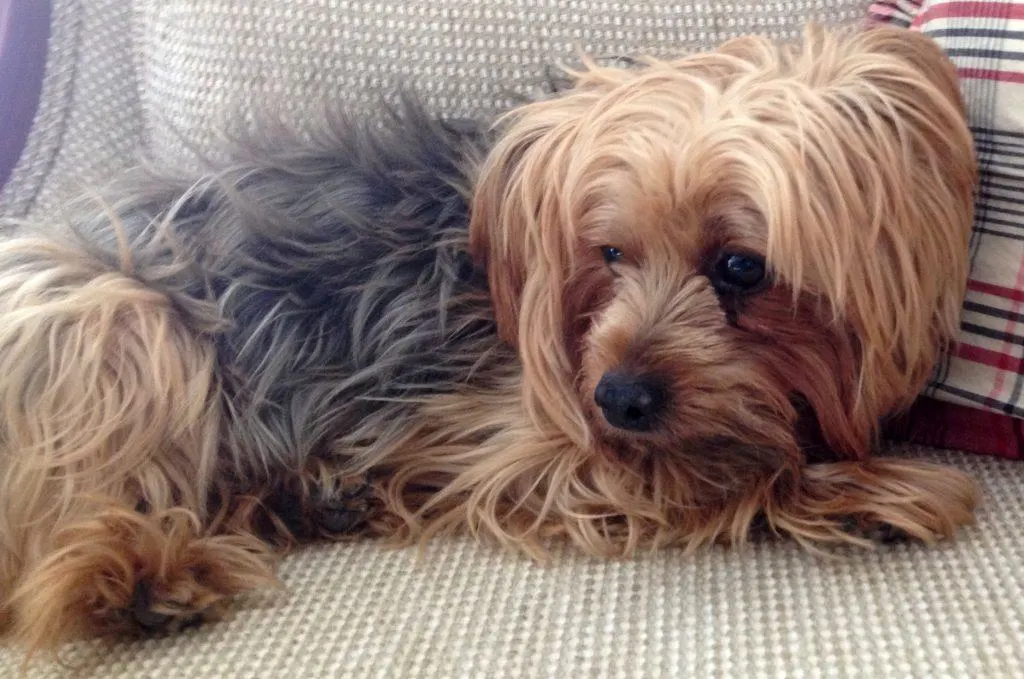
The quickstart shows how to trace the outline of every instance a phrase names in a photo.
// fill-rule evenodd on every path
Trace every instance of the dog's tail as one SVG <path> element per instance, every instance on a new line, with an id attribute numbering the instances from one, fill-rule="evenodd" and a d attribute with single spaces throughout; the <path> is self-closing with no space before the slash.
<path id="1" fill-rule="evenodd" d="M 100 251 L 70 231 L 61 234 L 19 235 L 0 241 L 0 586 L 48 548 L 46 535 L 93 503 L 157 512 L 175 505 L 203 515 L 216 457 L 219 398 L 214 369 L 214 342 L 186 322 L 172 295 L 152 283 L 160 272 L 137 270 L 127 238 L 114 226 L 122 247 Z"/>

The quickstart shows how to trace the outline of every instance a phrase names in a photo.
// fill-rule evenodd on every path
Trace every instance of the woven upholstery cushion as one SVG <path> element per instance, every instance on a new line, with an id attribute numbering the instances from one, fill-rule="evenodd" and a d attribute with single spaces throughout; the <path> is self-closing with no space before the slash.
<path id="1" fill-rule="evenodd" d="M 0 215 L 21 216 L 35 209 L 51 208 L 70 193 L 76 193 L 133 162 L 140 143 L 143 121 L 136 64 L 141 55 L 137 32 L 139 13 L 127 0 L 53 0 L 53 22 L 47 65 L 39 107 L 25 150 L 9 181 L 0 192 Z"/>
<path id="2" fill-rule="evenodd" d="M 847 22 L 863 17 L 866 0 L 803 0 L 772 2 L 645 0 L 287 0 L 54 0 L 55 33 L 35 132 L 11 181 L 0 193 L 0 214 L 22 215 L 31 210 L 52 208 L 64 195 L 100 180 L 135 160 L 134 150 L 145 148 L 157 159 L 181 160 L 187 147 L 207 148 L 217 129 L 242 123 L 253 110 L 270 109 L 296 121 L 310 108 L 340 101 L 365 110 L 400 83 L 416 89 L 441 113 L 495 113 L 507 104 L 509 91 L 526 92 L 543 80 L 545 66 L 557 60 L 573 61 L 577 47 L 595 54 L 646 52 L 664 54 L 709 47 L 728 37 L 754 31 L 781 38 L 798 36 L 804 21 Z"/>
<path id="3" fill-rule="evenodd" d="M 0 163 L 0 187 L 4 184 L 20 158 L 37 107 L 45 65 L 51 19 L 48 4 L 32 0 L 8 0 L 0 5 L 0 101 L 4 102 L 0 109 Z"/>
<path id="4" fill-rule="evenodd" d="M 180 148 L 180 135 L 204 147 L 213 129 L 230 123 L 224 117 L 266 106 L 283 107 L 286 120 L 323 101 L 343 100 L 365 110 L 378 104 L 378 97 L 403 84 L 422 93 L 436 110 L 451 114 L 492 114 L 509 106 L 509 91 L 526 92 L 542 81 L 545 65 L 573 59 L 578 49 L 597 54 L 649 53 L 673 54 L 712 46 L 727 38 L 755 30 L 779 38 L 798 36 L 805 20 L 846 21 L 863 16 L 863 0 L 773 3 L 567 0 L 370 0 L 281 2 L 277 0 L 196 0 L 168 3 L 150 13 L 161 29 L 148 33 L 144 102 L 154 154 L 170 154 Z"/>
<path id="5" fill-rule="evenodd" d="M 988 498 L 977 525 L 955 543 L 934 549 L 906 545 L 822 563 L 785 543 L 740 552 L 718 550 L 688 558 L 673 550 L 626 562 L 600 561 L 563 551 L 545 568 L 467 541 L 437 542 L 419 562 L 414 551 L 391 551 L 366 543 L 308 548 L 288 558 L 281 567 L 286 591 L 253 595 L 236 601 L 225 621 L 164 639 L 108 645 L 96 642 L 73 645 L 63 655 L 77 672 L 39 661 L 26 676 L 119 678 L 294 677 L 725 677 L 824 676 L 851 677 L 1013 676 L 1024 663 L 1024 466 L 988 458 L 905 450 L 958 465 L 982 480 Z M 525 91 L 535 85 L 544 61 L 573 57 L 573 42 L 595 53 L 674 52 L 708 46 L 738 32 L 756 31 L 791 38 L 808 17 L 834 22 L 860 19 L 867 2 L 828 0 L 693 3 L 668 0 L 455 0 L 374 2 L 283 0 L 55 0 L 55 26 L 42 102 L 32 137 L 13 180 L 0 194 L 0 212 L 45 212 L 65 194 L 130 164 L 138 147 L 164 159 L 181 156 L 184 142 L 204 146 L 218 124 L 243 117 L 248 107 L 272 105 L 297 118 L 324 99 L 371 103 L 374 91 L 403 79 L 429 93 L 436 108 L 453 113 L 492 112 L 502 106 L 504 85 Z M 14 676 L 21 657 L 0 649 L 0 676 Z"/>

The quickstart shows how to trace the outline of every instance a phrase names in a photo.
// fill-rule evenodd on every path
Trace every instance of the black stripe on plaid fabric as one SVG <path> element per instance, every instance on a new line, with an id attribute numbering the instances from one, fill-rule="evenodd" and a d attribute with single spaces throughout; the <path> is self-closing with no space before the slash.
<path id="1" fill-rule="evenodd" d="M 987 143 L 975 143 L 975 149 L 979 154 L 983 153 L 986 155 L 993 155 L 997 153 L 1002 156 L 1013 159 L 1024 159 L 1024 147 L 1019 151 L 1012 151 L 1000 146 Z"/>
<path id="2" fill-rule="evenodd" d="M 996 214 L 1003 215 L 1007 218 L 1005 220 L 998 217 L 989 216 L 984 224 L 976 224 L 974 228 L 988 228 L 996 225 L 1021 231 L 1020 218 L 1024 218 L 1024 211 L 1018 210 L 1014 210 L 1010 208 L 994 209 L 990 205 L 990 211 Z M 1006 229 L 996 229 L 1003 232 Z"/>
<path id="3" fill-rule="evenodd" d="M 981 179 L 979 184 L 986 194 L 998 200 L 1003 190 L 1009 194 L 1009 200 L 1013 201 L 1019 204 L 1021 202 L 1015 199 L 1020 196 L 1021 188 L 1019 184 L 1012 182 L 1006 182 L 998 181 L 988 176 Z"/>
<path id="4" fill-rule="evenodd" d="M 983 140 L 990 137 L 996 137 L 1000 138 L 999 143 L 1013 143 L 1005 141 L 1008 139 L 1017 139 L 1024 140 L 1024 132 L 1018 132 L 996 129 L 972 124 L 971 129 L 973 133 Z"/>
<path id="5" fill-rule="evenodd" d="M 1005 403 L 997 399 L 973 393 L 957 387 L 948 384 L 940 383 L 933 385 L 932 391 L 941 391 L 986 408 L 992 409 L 1014 417 L 1024 417 L 1024 409 L 1013 405 L 1012 403 Z"/>
<path id="6" fill-rule="evenodd" d="M 1008 169 L 1011 172 L 1003 173 L 1009 176 L 1018 177 L 1024 177 L 1024 163 L 1018 162 L 1013 162 L 1010 160 L 1004 160 L 995 164 L 999 167 Z M 1019 174 L 1014 174 L 1014 171 L 1019 171 Z"/>
<path id="7" fill-rule="evenodd" d="M 993 160 L 987 173 L 988 177 L 1017 183 L 1018 189 L 1020 188 L 1019 184 L 1021 180 L 1024 180 L 1024 172 L 1021 171 L 1019 163 L 1015 168 L 1012 159 L 1008 159 L 1004 157 L 998 157 Z"/>
<path id="8" fill-rule="evenodd" d="M 994 193 L 1000 190 L 1008 190 L 1012 196 L 1011 200 L 1017 202 L 1015 198 L 1020 196 L 1021 188 L 1021 181 L 1024 181 L 1024 177 L 1006 172 L 1000 172 L 996 170 L 989 170 L 988 175 L 982 182 L 982 186 L 986 188 L 992 187 Z"/>
<path id="9" fill-rule="evenodd" d="M 983 28 L 951 27 L 949 28 L 937 28 L 929 29 L 928 34 L 934 38 L 954 37 L 977 38 L 995 38 L 1002 41 L 1009 40 L 1024 40 L 1024 31 L 1002 30 L 995 30 Z"/>
<path id="10" fill-rule="evenodd" d="M 983 136 L 1000 137 L 1007 137 L 1020 139 L 1024 139 L 1024 132 L 988 127 L 974 126 L 978 134 Z"/>
<path id="11" fill-rule="evenodd" d="M 1024 218 L 1024 210 L 1013 208 L 1017 203 L 1010 199 L 1007 205 L 990 206 L 992 211 L 1005 216 L 1020 226 L 1020 220 L 1015 218 Z M 1000 200 L 999 196 L 994 195 L 983 194 L 982 199 L 993 201 Z M 985 223 L 998 223 L 997 219 L 989 219 Z"/>
<path id="12" fill-rule="evenodd" d="M 1024 163 L 1021 163 L 1021 158 L 1005 156 L 996 152 L 992 164 L 993 168 L 992 172 L 996 172 L 1001 176 L 1016 180 L 1024 179 Z"/>
<path id="13" fill-rule="evenodd" d="M 992 306 L 971 301 L 964 302 L 964 309 L 991 317 L 1001 318 L 1003 319 L 1024 322 L 1024 313 L 1018 313 Z"/>
<path id="14" fill-rule="evenodd" d="M 1017 211 L 1007 210 L 1009 219 L 1004 219 L 997 217 L 990 217 L 986 225 L 997 227 L 1005 227 L 1008 229 L 1021 229 L 1021 223 L 1019 219 L 1012 219 L 1012 217 L 1024 217 L 1024 211 Z"/>
<path id="15" fill-rule="evenodd" d="M 1019 241 L 1024 241 L 1024 234 L 1016 234 L 1002 230 L 985 227 L 977 227 L 980 232 L 989 235 Z M 1014 228 L 1020 228 L 1015 223 Z"/>
<path id="16" fill-rule="evenodd" d="M 951 57 L 958 57 L 981 58 L 1001 60 L 1024 61 L 1024 54 L 1009 52 L 996 48 L 950 48 L 945 51 Z M 929 33 L 934 38 L 934 33 Z"/>
<path id="17" fill-rule="evenodd" d="M 979 336 L 1003 342 L 1011 345 L 1024 346 L 1024 337 L 1010 333 L 989 328 L 968 322 L 962 322 L 961 327 L 965 330 Z"/>

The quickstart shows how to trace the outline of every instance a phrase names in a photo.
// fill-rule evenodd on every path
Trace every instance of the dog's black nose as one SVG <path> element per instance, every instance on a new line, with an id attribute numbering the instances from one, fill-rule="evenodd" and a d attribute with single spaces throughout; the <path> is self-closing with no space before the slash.
<path id="1" fill-rule="evenodd" d="M 604 374 L 595 390 L 594 397 L 606 420 L 614 427 L 630 431 L 647 431 L 653 427 L 656 416 L 665 404 L 665 393 L 655 380 L 644 376 L 637 376 L 621 372 L 609 372 Z"/>

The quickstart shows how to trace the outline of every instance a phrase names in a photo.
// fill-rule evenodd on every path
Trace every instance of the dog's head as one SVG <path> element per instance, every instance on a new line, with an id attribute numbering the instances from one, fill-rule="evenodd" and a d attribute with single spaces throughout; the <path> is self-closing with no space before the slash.
<path id="1" fill-rule="evenodd" d="M 523 362 L 525 407 L 535 425 L 620 464 L 677 479 L 644 487 L 697 483 L 725 491 L 801 463 L 810 442 L 855 457 L 871 446 L 882 417 L 908 404 L 926 381 L 939 351 L 956 330 L 965 281 L 976 166 L 954 69 L 933 41 L 914 32 L 880 28 L 845 35 L 810 30 L 801 46 L 777 46 L 753 36 L 728 42 L 717 51 L 668 62 L 652 60 L 639 69 L 603 68 L 589 62 L 568 94 L 517 109 L 480 175 L 470 235 L 475 257 L 486 265 L 501 334 L 518 349 Z"/>
<path id="2" fill-rule="evenodd" d="M 841 36 L 810 30 L 802 46 L 780 47 L 755 37 L 730 41 L 716 51 L 668 62 L 651 60 L 639 71 L 588 66 L 565 96 L 526 105 L 512 115 L 508 129 L 481 171 L 473 212 L 472 248 L 486 267 L 503 337 L 517 346 L 523 361 L 527 408 L 539 425 L 557 429 L 583 445 L 626 458 L 668 456 L 682 463 L 706 464 L 710 446 L 719 462 L 778 468 L 800 448 L 800 412 L 808 414 L 828 447 L 849 455 L 865 451 L 882 418 L 908 404 L 926 379 L 943 344 L 955 331 L 965 285 L 975 171 L 972 145 L 953 68 L 931 39 L 905 31 L 874 29 Z"/>

